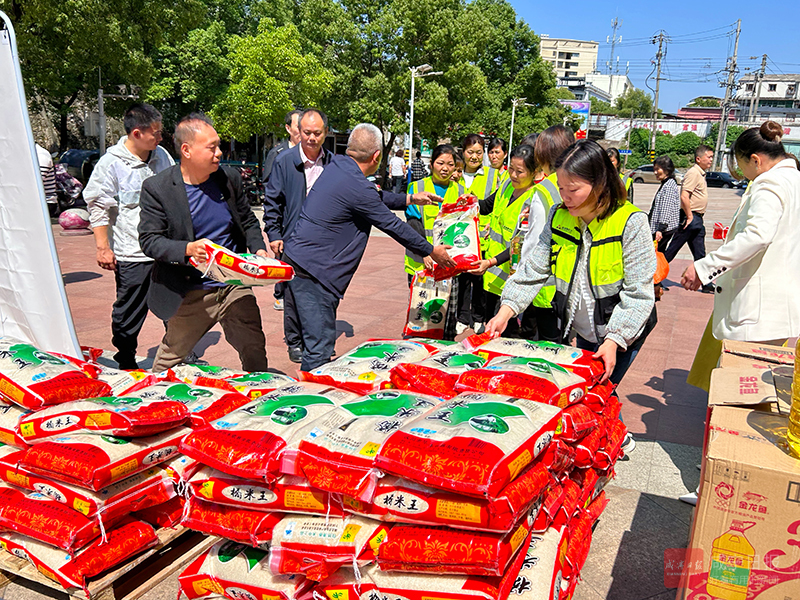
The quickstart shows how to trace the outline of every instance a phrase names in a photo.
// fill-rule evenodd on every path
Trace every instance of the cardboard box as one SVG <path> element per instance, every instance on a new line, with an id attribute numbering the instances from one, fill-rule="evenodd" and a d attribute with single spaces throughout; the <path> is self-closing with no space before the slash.
<path id="1" fill-rule="evenodd" d="M 773 406 L 776 412 L 788 415 L 791 405 L 789 399 L 777 393 L 775 382 L 775 378 L 771 369 L 763 369 L 752 367 L 719 368 L 712 371 L 708 403 L 710 407 L 719 406 L 740 406 L 770 410 Z"/>
<path id="2" fill-rule="evenodd" d="M 711 410 L 705 445 L 699 502 L 695 514 L 694 524 L 678 598 L 688 600 L 708 600 L 715 598 L 726 600 L 800 600 L 800 462 L 789 455 L 784 445 L 788 419 L 782 415 L 728 406 L 716 406 Z"/>
<path id="3" fill-rule="evenodd" d="M 763 362 L 778 364 L 793 365 L 795 358 L 794 347 L 782 346 L 775 346 L 764 344 L 727 340 L 723 340 L 723 354 L 729 354 L 752 359 Z"/>
<path id="4" fill-rule="evenodd" d="M 724 368 L 741 369 L 741 368 L 752 369 L 768 370 L 776 364 L 761 360 L 757 360 L 751 357 L 738 355 L 730 353 L 723 352 L 720 357 L 718 364 L 720 368 Z"/>

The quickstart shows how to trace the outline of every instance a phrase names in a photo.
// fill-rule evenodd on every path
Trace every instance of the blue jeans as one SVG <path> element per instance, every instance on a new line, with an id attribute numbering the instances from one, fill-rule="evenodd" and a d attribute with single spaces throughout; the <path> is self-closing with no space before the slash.
<path id="1" fill-rule="evenodd" d="M 294 298 L 297 313 L 299 317 L 303 344 L 301 370 L 310 371 L 329 362 L 335 349 L 336 333 L 336 315 L 340 299 L 315 279 L 296 276 L 292 281 L 288 282 L 289 289 Z"/>

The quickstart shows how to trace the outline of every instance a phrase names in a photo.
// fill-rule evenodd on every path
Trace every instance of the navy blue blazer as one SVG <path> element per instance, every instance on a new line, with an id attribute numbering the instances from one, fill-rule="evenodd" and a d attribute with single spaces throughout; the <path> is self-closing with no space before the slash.
<path id="1" fill-rule="evenodd" d="M 372 182 L 367 180 L 355 161 L 348 156 L 336 155 L 330 161 L 306 198 L 300 217 L 293 231 L 284 242 L 284 252 L 292 262 L 307 272 L 331 292 L 342 298 L 360 263 L 373 225 L 418 255 L 428 256 L 434 248 L 427 240 L 394 214 L 391 210 L 403 210 L 406 205 L 406 194 L 380 193 Z"/>
<path id="2" fill-rule="evenodd" d="M 269 241 L 285 240 L 292 231 L 300 215 L 306 196 L 306 179 L 300 151 L 300 143 L 293 148 L 280 152 L 275 159 L 265 189 L 264 212 L 264 229 Z M 331 154 L 326 151 L 323 157 L 323 164 L 327 165 L 331 158 Z"/>

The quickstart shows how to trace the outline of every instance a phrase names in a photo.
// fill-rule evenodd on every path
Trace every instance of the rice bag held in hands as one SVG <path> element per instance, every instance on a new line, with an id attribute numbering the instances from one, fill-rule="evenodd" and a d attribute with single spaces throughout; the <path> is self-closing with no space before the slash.
<path id="1" fill-rule="evenodd" d="M 478 497 L 493 497 L 520 474 L 524 468 L 546 449 L 552 439 L 561 417 L 561 411 L 556 407 L 519 398 L 479 393 L 464 393 L 437 406 L 433 411 L 409 421 L 387 439 L 376 458 L 376 466 L 386 472 L 438 488 Z"/>
<path id="2" fill-rule="evenodd" d="M 254 286 L 269 285 L 283 281 L 290 281 L 294 275 L 294 271 L 291 266 L 277 259 L 245 253 L 239 254 L 212 242 L 205 241 L 205 250 L 209 260 L 204 263 L 199 263 L 193 258 L 189 259 L 190 264 L 202 272 L 203 276 L 227 285 L 246 286 Z"/>
<path id="3" fill-rule="evenodd" d="M 396 390 L 383 390 L 344 404 L 328 412 L 314 422 L 306 437 L 300 441 L 297 459 L 297 469 L 314 487 L 331 492 L 342 493 L 364 501 L 371 500 L 379 475 L 374 468 L 374 459 L 384 441 L 409 420 L 428 413 L 441 402 L 440 398 Z"/>
<path id="4" fill-rule="evenodd" d="M 444 338 L 446 316 L 451 298 L 452 279 L 437 281 L 429 274 L 424 271 L 418 271 L 413 275 L 406 325 L 403 332 L 403 336 L 418 336 L 422 338 L 440 339 Z"/>
<path id="5" fill-rule="evenodd" d="M 422 360 L 435 353 L 437 349 L 424 343 L 399 340 L 371 340 L 356 347 L 335 360 L 312 371 L 299 373 L 300 380 L 339 387 L 360 395 L 364 395 L 377 391 L 389 383 L 391 369 L 397 364 Z"/>
<path id="6" fill-rule="evenodd" d="M 92 378 L 77 366 L 65 359 L 43 351 L 28 343 L 3 335 L 0 339 L 0 399 L 33 410 L 46 406 L 81 399 L 108 395 L 111 387 L 106 383 Z"/>
<path id="7" fill-rule="evenodd" d="M 314 420 L 344 403 L 357 398 L 356 394 L 329 386 L 304 382 L 298 382 L 283 386 L 252 401 L 226 416 L 211 423 L 209 427 L 197 430 L 183 440 L 181 444 L 181 452 L 205 464 L 230 475 L 253 479 L 266 478 L 273 481 L 282 474 L 296 474 L 295 462 L 298 445 Z"/>
<path id="8" fill-rule="evenodd" d="M 401 363 L 392 368 L 390 374 L 391 382 L 395 387 L 432 395 L 447 399 L 456 396 L 455 384 L 461 374 L 467 371 L 482 367 L 486 364 L 486 360 L 476 354 L 447 349 L 443 350 L 424 360 L 411 363 Z"/>
<path id="9" fill-rule="evenodd" d="M 470 195 L 460 197 L 456 202 L 443 204 L 433 226 L 433 244 L 451 246 L 448 253 L 455 263 L 456 267 L 443 267 L 437 264 L 434 268 L 433 275 L 436 281 L 451 278 L 458 274 L 473 269 L 472 264 L 481 259 L 479 220 L 479 206 L 477 197 Z"/>

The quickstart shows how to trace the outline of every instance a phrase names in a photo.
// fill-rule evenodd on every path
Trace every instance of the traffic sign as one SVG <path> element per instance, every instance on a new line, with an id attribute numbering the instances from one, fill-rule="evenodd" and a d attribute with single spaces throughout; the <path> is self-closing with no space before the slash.
<path id="1" fill-rule="evenodd" d="M 632 150 L 628 149 L 620 149 L 619 152 L 620 155 L 630 155 L 632 154 Z"/>

